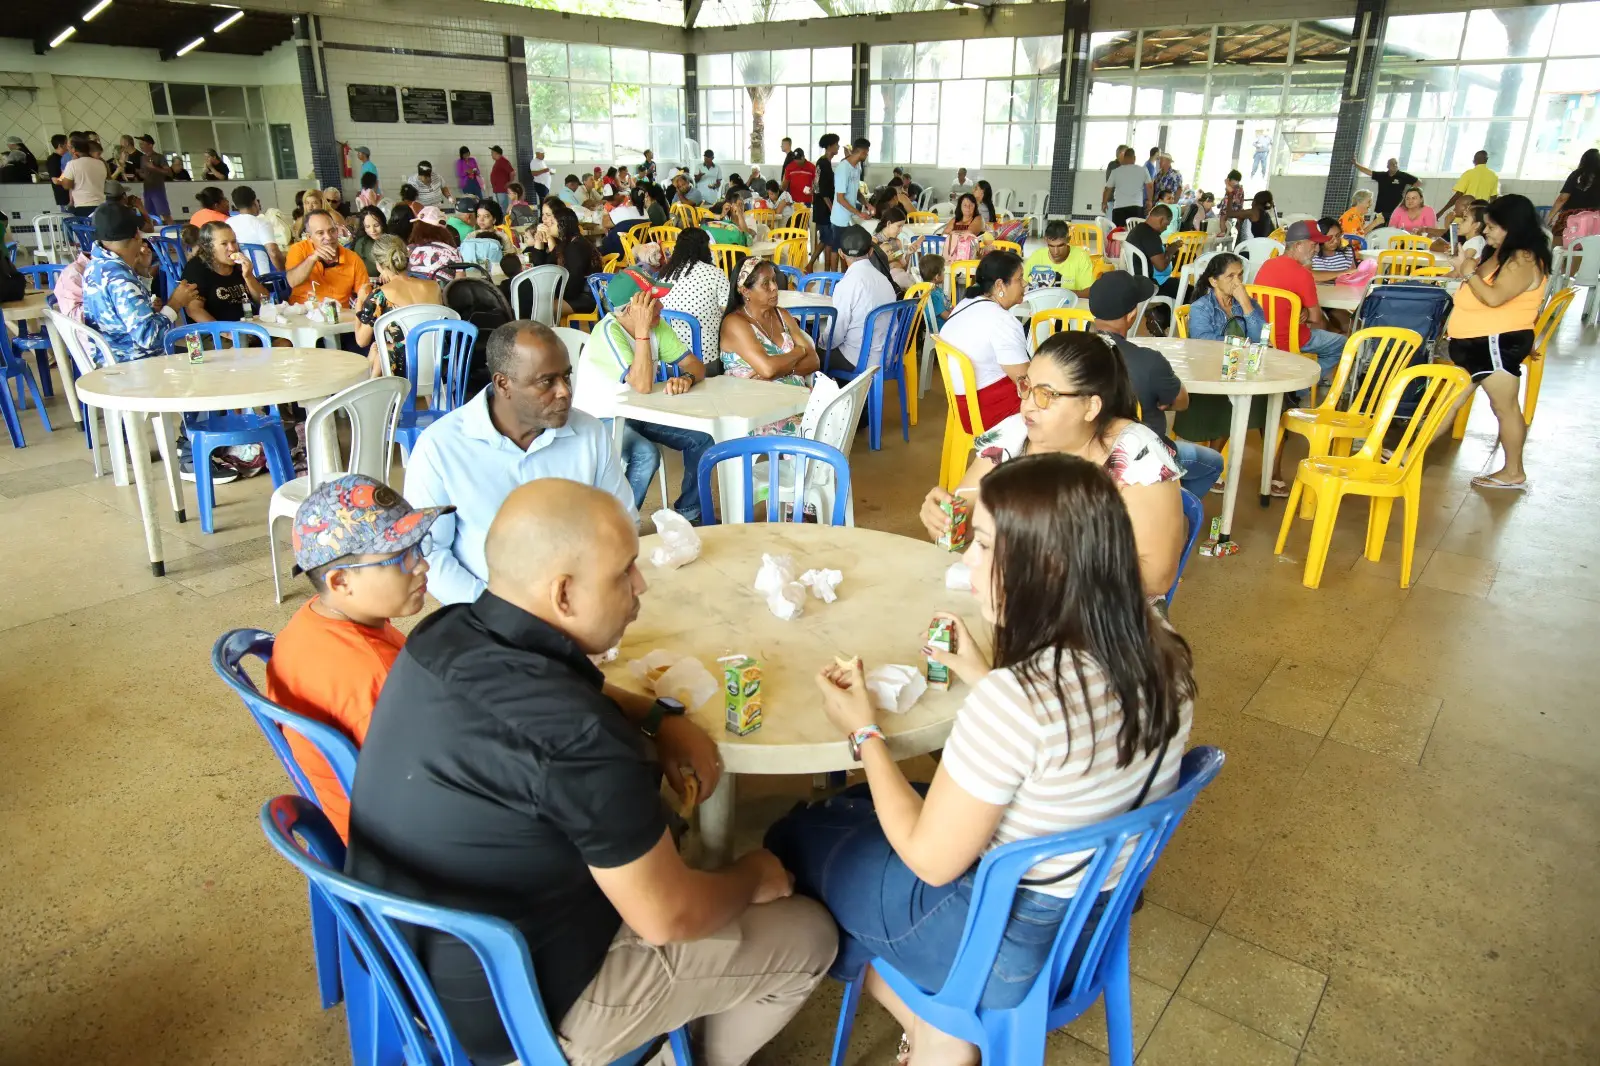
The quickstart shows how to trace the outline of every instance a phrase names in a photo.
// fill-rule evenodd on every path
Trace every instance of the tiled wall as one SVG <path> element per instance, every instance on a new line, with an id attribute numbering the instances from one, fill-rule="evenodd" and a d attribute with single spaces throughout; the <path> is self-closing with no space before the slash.
<path id="1" fill-rule="evenodd" d="M 312 150 L 301 88 L 298 84 L 268 85 L 263 87 L 263 102 L 269 124 L 289 124 L 292 128 L 297 170 L 295 174 L 308 180 L 313 173 Z"/>
<path id="2" fill-rule="evenodd" d="M 512 105 L 503 37 L 431 24 L 425 28 L 385 25 L 379 34 L 372 23 L 330 18 L 321 21 L 335 137 L 352 145 L 369 145 L 386 191 L 397 195 L 400 181 L 414 172 L 417 161 L 427 158 L 453 191 L 456 185 L 454 165 L 460 145 L 470 146 L 483 172 L 486 189 L 491 144 L 501 145 L 519 168 L 523 161 L 515 158 Z M 353 122 L 349 117 L 347 87 L 350 83 L 420 87 L 491 92 L 494 100 L 494 126 L 425 125 Z M 451 54 L 452 58 L 349 50 L 333 46 L 345 43 Z M 346 191 L 353 194 L 359 187 L 353 179 L 346 180 Z"/>
<path id="3" fill-rule="evenodd" d="M 153 130 L 154 118 L 148 81 L 64 76 L 55 78 L 57 99 L 65 129 L 93 130 L 99 134 L 103 145 L 113 146 L 122 134 L 140 135 Z"/>

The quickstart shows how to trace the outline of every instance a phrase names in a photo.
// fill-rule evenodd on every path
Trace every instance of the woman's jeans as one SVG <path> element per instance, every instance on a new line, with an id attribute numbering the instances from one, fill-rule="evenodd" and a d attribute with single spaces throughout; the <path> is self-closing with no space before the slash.
<path id="1" fill-rule="evenodd" d="M 795 877 L 797 891 L 825 903 L 841 930 L 840 949 L 830 973 L 839 980 L 856 980 L 872 959 L 880 958 L 930 993 L 941 988 L 952 966 L 970 910 L 976 866 L 945 886 L 932 886 L 920 880 L 893 851 L 879 825 L 868 787 L 863 784 L 816 804 L 796 808 L 768 830 L 765 842 Z M 1059 926 L 1073 901 L 1022 888 L 1015 895 L 1008 925 L 981 1000 L 983 1008 L 1008 1009 L 1017 1006 L 1026 996 L 1056 942 Z M 1092 911 L 1078 944 L 1087 944 L 1109 898 L 1104 893 Z M 1065 978 L 1069 984 L 1077 969 L 1076 951 Z"/>
<path id="2" fill-rule="evenodd" d="M 703 433 L 634 420 L 625 420 L 622 428 L 621 449 L 626 478 L 634 494 L 636 508 L 642 507 L 660 462 L 657 444 L 683 454 L 684 471 L 678 499 L 672 506 L 674 510 L 692 523 L 700 522 L 702 504 L 699 497 L 698 470 L 701 456 L 715 443 L 710 436 Z"/>
<path id="3" fill-rule="evenodd" d="M 1206 446 L 1177 438 L 1173 442 L 1177 455 L 1177 461 L 1183 472 L 1180 482 L 1183 489 L 1198 497 L 1204 497 L 1221 476 L 1224 466 L 1220 453 Z"/>

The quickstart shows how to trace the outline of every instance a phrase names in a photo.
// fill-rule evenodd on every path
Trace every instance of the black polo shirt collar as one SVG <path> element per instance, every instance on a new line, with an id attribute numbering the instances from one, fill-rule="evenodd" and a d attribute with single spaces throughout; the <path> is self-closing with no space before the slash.
<path id="1" fill-rule="evenodd" d="M 571 667 L 580 679 L 599 689 L 603 687 L 604 675 L 583 650 L 564 632 L 535 615 L 485 589 L 471 609 L 474 618 L 484 630 L 516 648 L 545 656 Z"/>

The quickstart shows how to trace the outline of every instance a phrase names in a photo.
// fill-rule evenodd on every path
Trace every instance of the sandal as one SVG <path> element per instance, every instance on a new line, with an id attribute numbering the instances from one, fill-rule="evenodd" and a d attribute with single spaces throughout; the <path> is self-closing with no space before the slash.
<path id="1" fill-rule="evenodd" d="M 1287 498 L 1290 494 L 1290 486 L 1285 482 L 1277 479 L 1273 479 L 1270 485 L 1270 496 L 1274 498 Z"/>
<path id="2" fill-rule="evenodd" d="M 1492 489 L 1518 491 L 1525 491 L 1530 487 L 1527 481 L 1516 483 L 1505 481 L 1492 475 L 1480 475 L 1472 478 L 1471 483 L 1474 487 L 1485 489 Z"/>
<path id="3" fill-rule="evenodd" d="M 897 1066 L 908 1066 L 911 1053 L 911 1047 L 908 1033 L 903 1032 L 900 1037 L 896 1054 L 896 1060 Z"/>

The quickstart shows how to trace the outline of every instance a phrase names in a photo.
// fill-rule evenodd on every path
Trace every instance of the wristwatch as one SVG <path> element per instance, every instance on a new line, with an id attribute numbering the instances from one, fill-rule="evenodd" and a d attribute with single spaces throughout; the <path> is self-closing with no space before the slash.
<path id="1" fill-rule="evenodd" d="M 666 716 L 683 716 L 686 711 L 685 705 L 679 701 L 664 696 L 655 700 L 639 725 L 641 732 L 648 738 L 655 739 Z"/>

